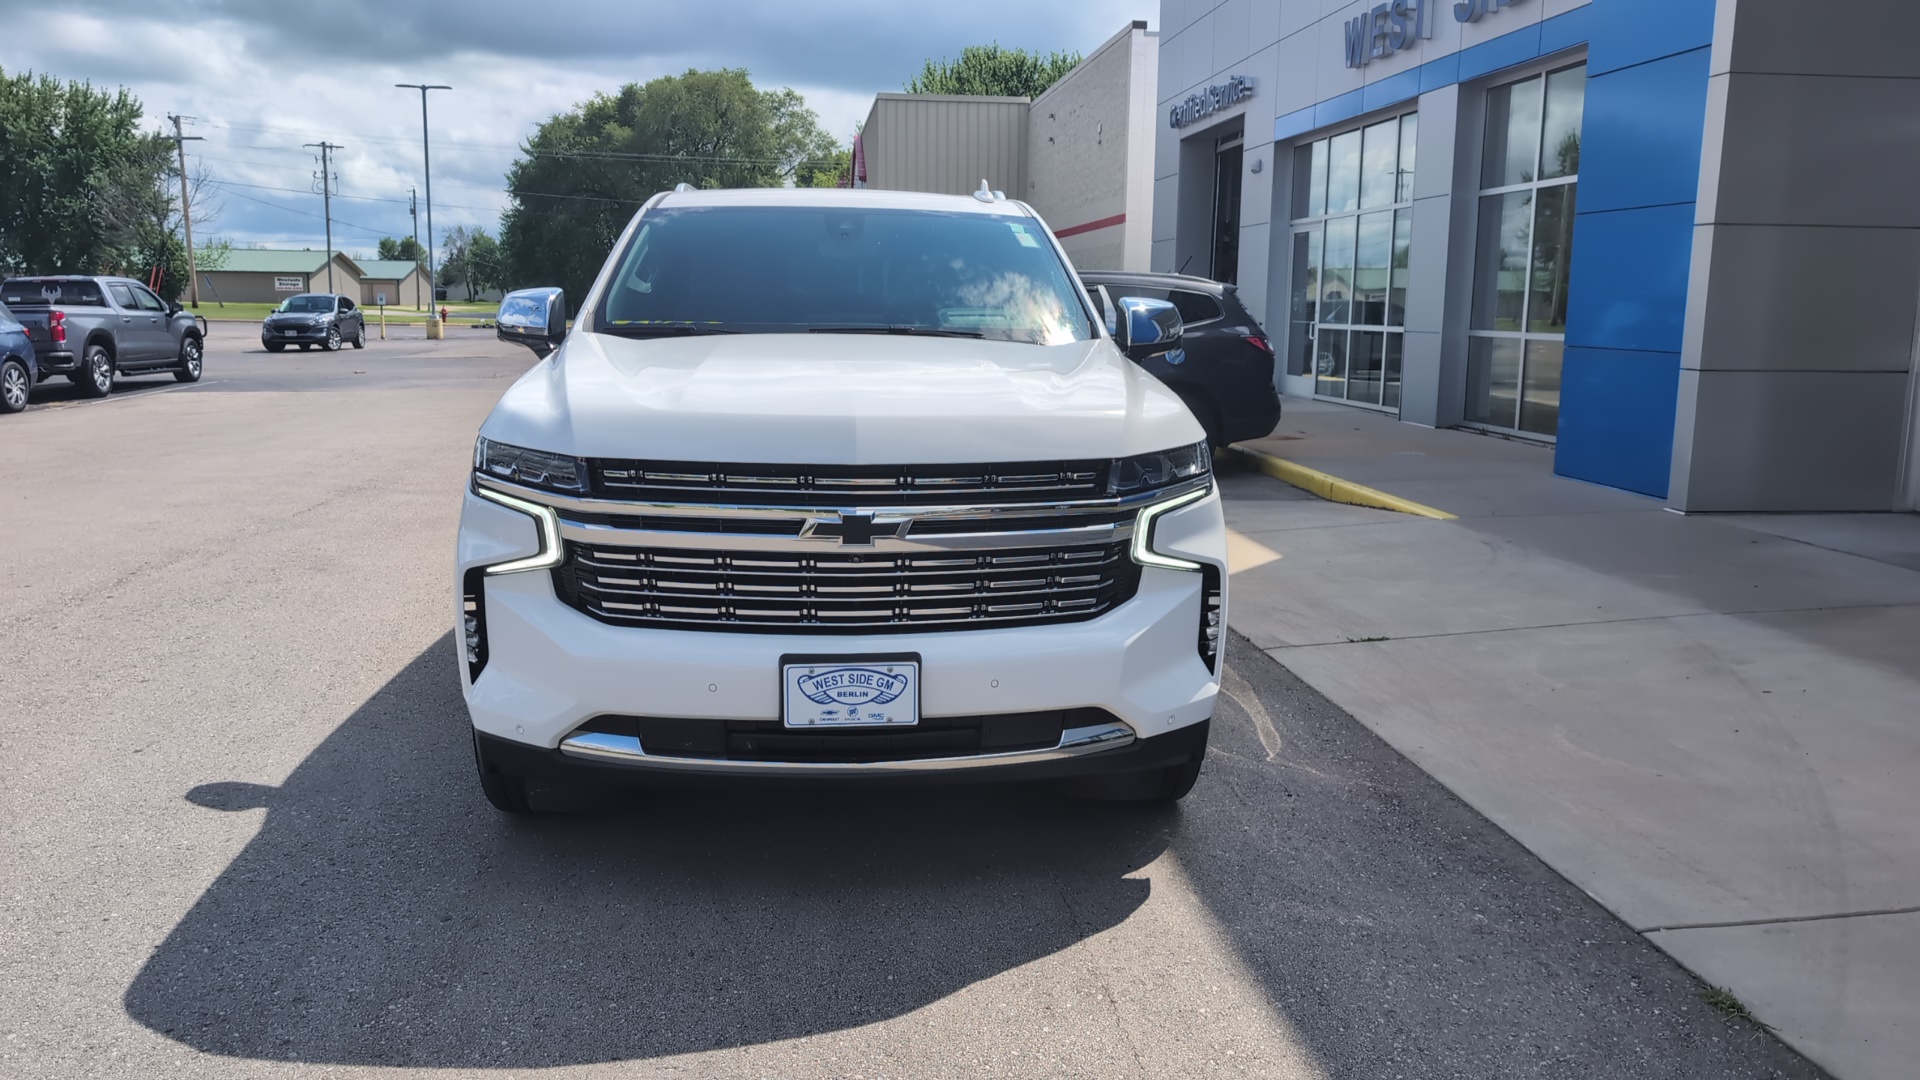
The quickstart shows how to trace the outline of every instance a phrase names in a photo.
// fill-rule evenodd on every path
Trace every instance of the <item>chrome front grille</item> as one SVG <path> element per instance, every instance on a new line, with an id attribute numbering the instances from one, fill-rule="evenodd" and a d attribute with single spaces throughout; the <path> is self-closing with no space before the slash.
<path id="1" fill-rule="evenodd" d="M 727 551 L 647 548 L 568 542 L 564 564 L 554 571 L 555 589 L 564 602 L 603 622 L 644 627 L 733 631 L 849 633 L 947 630 L 1079 621 L 1094 618 L 1133 597 L 1140 576 L 1124 542 L 995 548 L 977 551 L 854 552 L 840 549 Z"/>
<path id="2" fill-rule="evenodd" d="M 954 465 L 844 466 L 661 462 L 589 458 L 592 489 L 596 496 L 615 499 L 746 506 L 770 505 L 816 507 L 854 504 L 870 507 L 907 506 L 963 503 L 1026 504 L 1098 498 L 1105 494 L 1109 461 L 1059 461 Z"/>

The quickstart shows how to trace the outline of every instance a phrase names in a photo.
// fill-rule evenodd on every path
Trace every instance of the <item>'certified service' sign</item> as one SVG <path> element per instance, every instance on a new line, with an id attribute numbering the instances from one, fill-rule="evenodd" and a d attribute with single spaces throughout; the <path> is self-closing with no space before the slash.
<path id="1" fill-rule="evenodd" d="M 1178 129 L 1194 123 L 1253 96 L 1257 84 L 1253 76 L 1235 75 L 1223 84 L 1210 86 L 1193 94 L 1171 108 L 1169 115 L 1169 126 Z"/>

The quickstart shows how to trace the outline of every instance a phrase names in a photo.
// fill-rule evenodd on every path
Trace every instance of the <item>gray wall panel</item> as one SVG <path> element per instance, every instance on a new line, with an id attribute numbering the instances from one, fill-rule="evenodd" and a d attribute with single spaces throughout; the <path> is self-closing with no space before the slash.
<path id="1" fill-rule="evenodd" d="M 1707 283 L 1689 296 L 1699 310 L 1689 313 L 1689 367 L 1718 370 L 1907 371 L 1911 365 L 1916 318 L 1920 316 L 1920 230 L 1731 225 L 1701 226 L 1696 239 L 1694 280 Z"/>
<path id="2" fill-rule="evenodd" d="M 1707 371 L 1682 373 L 1693 382 L 1696 405 L 1691 420 L 1686 509 L 1693 511 L 1884 511 L 1894 509 L 1907 406 L 1908 376 L 1904 373 L 1840 373 Z"/>

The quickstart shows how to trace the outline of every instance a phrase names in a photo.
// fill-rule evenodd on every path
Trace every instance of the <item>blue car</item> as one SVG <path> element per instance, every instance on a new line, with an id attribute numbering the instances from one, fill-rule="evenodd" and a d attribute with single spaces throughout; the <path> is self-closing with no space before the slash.
<path id="1" fill-rule="evenodd" d="M 26 329 L 4 304 L 0 304 L 0 413 L 17 413 L 27 406 L 30 389 L 38 376 L 35 350 Z"/>

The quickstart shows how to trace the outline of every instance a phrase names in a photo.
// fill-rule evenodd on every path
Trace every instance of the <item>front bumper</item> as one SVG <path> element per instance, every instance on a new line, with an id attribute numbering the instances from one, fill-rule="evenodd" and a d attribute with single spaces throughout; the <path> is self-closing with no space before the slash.
<path id="1" fill-rule="evenodd" d="M 744 633 L 646 629 L 602 623 L 562 603 L 546 570 L 468 577 L 471 570 L 534 554 L 541 548 L 533 518 L 468 492 L 462 516 L 455 596 L 475 582 L 484 595 L 485 663 L 476 679 L 460 668 L 471 721 L 480 736 L 525 748 L 540 762 L 671 772 L 822 776 L 958 773 L 1004 777 L 1139 768 L 1167 754 L 1184 761 L 1184 742 L 1165 737 L 1203 724 L 1211 717 L 1219 680 L 1197 648 L 1208 582 L 1224 587 L 1225 537 L 1218 492 L 1161 516 L 1154 530 L 1154 551 L 1208 564 L 1212 574 L 1145 565 L 1133 598 L 1092 620 L 1029 627 L 870 634 Z M 581 730 L 598 717 L 635 716 L 724 721 L 778 721 L 781 656 L 788 654 L 871 654 L 903 651 L 922 657 L 921 715 L 928 718 L 994 716 L 1060 710 L 1104 710 L 1108 718 L 1066 729 L 1058 746 L 1015 753 L 851 763 L 739 761 L 647 755 L 634 739 Z M 456 614 L 456 641 L 463 635 L 462 615 Z"/>
<path id="2" fill-rule="evenodd" d="M 320 344 L 326 341 L 330 325 L 318 326 L 295 326 L 263 327 L 261 335 L 262 343 Z"/>

